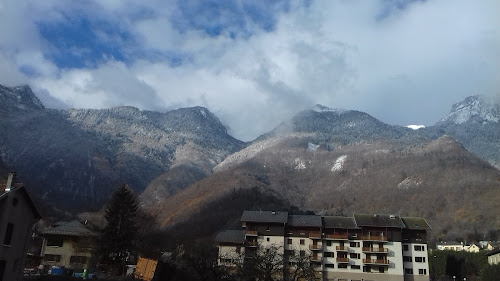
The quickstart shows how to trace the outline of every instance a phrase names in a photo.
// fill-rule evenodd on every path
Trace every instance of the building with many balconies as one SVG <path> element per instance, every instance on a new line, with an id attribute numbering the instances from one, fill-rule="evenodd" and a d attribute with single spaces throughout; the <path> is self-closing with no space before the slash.
<path id="1" fill-rule="evenodd" d="M 427 252 L 427 232 L 430 228 L 425 219 L 413 217 L 401 217 L 394 215 L 370 215 L 356 214 L 351 217 L 304 215 L 289 215 L 285 212 L 255 211 L 245 211 L 241 218 L 243 229 L 236 240 L 236 235 L 218 235 L 219 254 L 225 266 L 229 260 L 227 256 L 235 256 L 231 251 L 244 252 L 246 257 L 253 256 L 270 247 L 281 249 L 283 256 L 307 256 L 323 280 L 348 281 L 362 280 L 385 281 L 429 281 L 429 272 Z M 228 241 L 224 240 L 226 236 Z"/>

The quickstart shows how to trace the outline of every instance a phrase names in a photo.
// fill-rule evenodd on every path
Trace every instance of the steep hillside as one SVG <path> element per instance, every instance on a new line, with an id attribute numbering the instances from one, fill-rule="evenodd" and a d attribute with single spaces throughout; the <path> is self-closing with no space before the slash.
<path id="1" fill-rule="evenodd" d="M 405 128 L 386 125 L 358 112 L 307 111 L 296 116 L 291 121 L 256 141 L 245 149 L 231 155 L 214 168 L 216 173 L 194 184 L 165 201 L 157 213 L 164 226 L 170 226 L 186 219 L 209 204 L 241 189 L 258 188 L 303 209 L 311 209 L 323 214 L 384 213 L 427 217 L 433 228 L 433 234 L 437 237 L 459 235 L 469 232 L 485 232 L 500 225 L 496 210 L 500 209 L 500 171 L 467 151 L 451 137 L 445 136 L 433 140 L 423 134 Z M 379 126 L 378 130 L 371 130 L 372 126 Z"/>
<path id="2" fill-rule="evenodd" d="M 211 169 L 229 154 L 240 149 L 243 143 L 229 136 L 217 117 L 203 107 L 185 108 L 164 113 L 144 111 L 131 107 L 123 107 L 101 110 L 80 109 L 64 110 L 55 110 L 45 109 L 27 86 L 12 88 L 2 87 L 0 93 L 0 130 L 5 133 L 0 135 L 0 147 L 1 157 L 7 167 L 17 170 L 19 178 L 39 195 L 62 208 L 73 210 L 81 208 L 98 207 L 106 200 L 114 189 L 123 183 L 127 183 L 140 194 L 151 181 L 165 173 L 172 167 L 187 165 L 191 167 L 203 176 L 211 173 Z"/>
<path id="3" fill-rule="evenodd" d="M 493 165 L 500 169 L 500 99 L 495 99 L 490 97 L 478 96 L 472 96 L 452 106 L 451 112 L 433 127 L 428 129 L 430 133 L 436 135 L 444 133 L 448 134 L 456 139 L 466 147 L 470 151 L 482 158 L 488 161 Z"/>

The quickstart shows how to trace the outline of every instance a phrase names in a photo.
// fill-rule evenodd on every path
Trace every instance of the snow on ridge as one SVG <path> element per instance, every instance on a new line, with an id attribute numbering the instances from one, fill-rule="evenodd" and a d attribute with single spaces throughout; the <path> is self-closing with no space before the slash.
<path id="1" fill-rule="evenodd" d="M 475 96 L 467 98 L 463 101 L 452 106 L 452 111 L 448 115 L 441 120 L 441 122 L 450 121 L 456 124 L 462 124 L 468 121 L 474 116 L 478 116 L 484 120 L 498 123 L 500 120 L 500 105 L 494 103 L 493 101 L 481 96 Z"/>
<path id="2" fill-rule="evenodd" d="M 338 157 L 333 166 L 331 169 L 332 172 L 339 171 L 341 171 L 343 168 L 345 161 L 347 157 L 347 155 L 343 155 L 339 157 Z"/>
<path id="3" fill-rule="evenodd" d="M 341 114 L 347 111 L 348 110 L 341 109 L 331 108 L 318 104 L 316 104 L 312 109 L 313 111 L 321 113 L 324 112 L 334 112 L 340 114 Z"/>
<path id="4" fill-rule="evenodd" d="M 407 125 L 406 127 L 411 129 L 414 130 L 419 130 L 417 129 L 425 128 L 425 125 Z"/>

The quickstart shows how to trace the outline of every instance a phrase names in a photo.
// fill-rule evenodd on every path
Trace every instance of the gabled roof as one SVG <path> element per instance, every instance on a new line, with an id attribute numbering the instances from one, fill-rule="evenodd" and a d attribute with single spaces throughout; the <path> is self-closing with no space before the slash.
<path id="1" fill-rule="evenodd" d="M 425 230 L 430 230 L 431 228 L 425 219 L 421 217 L 402 217 L 401 219 L 405 225 L 407 229 L 418 230 L 420 229 Z"/>
<path id="2" fill-rule="evenodd" d="M 497 249 L 494 249 L 490 251 L 489 251 L 485 254 L 488 256 L 494 255 L 500 253 L 500 248 L 495 248 Z"/>
<path id="3" fill-rule="evenodd" d="M 245 231 L 243 230 L 224 230 L 226 231 L 219 232 L 216 236 L 215 241 L 219 243 L 227 243 L 244 244 L 245 242 Z"/>
<path id="4" fill-rule="evenodd" d="M 251 222 L 272 223 L 287 223 L 288 219 L 288 212 L 265 211 L 244 211 L 242 215 L 241 220 L 243 222 Z"/>
<path id="5" fill-rule="evenodd" d="M 394 215 L 376 214 L 372 215 L 366 214 L 355 214 L 354 217 L 355 221 L 358 226 L 384 227 L 405 228 L 405 224 L 402 221 L 399 216 Z"/>
<path id="6" fill-rule="evenodd" d="M 63 224 L 44 231 L 40 234 L 45 235 L 51 235 L 74 236 L 85 237 L 92 236 L 96 236 L 98 235 L 94 232 L 85 227 L 83 224 L 76 220 L 75 220 L 68 223 Z"/>
<path id="7" fill-rule="evenodd" d="M 18 185 L 20 186 L 15 186 L 10 189 L 10 191 L 2 191 L 0 194 L 0 200 L 2 200 L 6 198 L 11 194 L 19 193 L 20 194 L 24 197 L 28 204 L 31 208 L 34 216 L 37 219 L 41 219 L 41 215 L 36 207 L 24 185 Z"/>
<path id="8" fill-rule="evenodd" d="M 324 227 L 327 228 L 332 228 L 351 229 L 359 229 L 353 217 L 332 216 L 325 216 L 323 217 Z"/>
<path id="9" fill-rule="evenodd" d="M 316 227 L 320 228 L 322 227 L 322 223 L 321 216 L 311 215 L 289 215 L 288 218 L 288 225 L 294 227 Z"/>

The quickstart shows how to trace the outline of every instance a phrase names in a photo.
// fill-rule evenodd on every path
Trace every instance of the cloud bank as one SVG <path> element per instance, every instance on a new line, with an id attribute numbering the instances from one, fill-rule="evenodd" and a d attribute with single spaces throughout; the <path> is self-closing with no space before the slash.
<path id="1" fill-rule="evenodd" d="M 103 108 L 122 105 L 132 105 L 141 109 L 164 110 L 197 105 L 206 106 L 227 125 L 231 134 L 239 139 L 250 140 L 267 131 L 299 111 L 319 103 L 330 107 L 362 110 L 390 124 L 419 124 L 432 125 L 448 112 L 452 104 L 474 94 L 500 96 L 500 21 L 496 15 L 500 8 L 499 2 L 494 0 L 364 1 L 148 1 L 88 1 L 80 2 L 3 0 L 0 4 L 0 83 L 12 86 L 27 82 L 47 104 L 80 108 Z"/>

